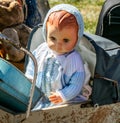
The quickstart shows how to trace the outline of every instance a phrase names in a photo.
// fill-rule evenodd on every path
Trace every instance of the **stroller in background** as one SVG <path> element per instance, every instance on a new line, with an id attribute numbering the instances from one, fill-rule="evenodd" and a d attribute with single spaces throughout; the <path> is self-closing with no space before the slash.
<path id="1" fill-rule="evenodd" d="M 120 0 L 106 0 L 103 5 L 100 13 L 97 26 L 96 31 L 96 33 L 95 34 L 109 39 L 119 44 L 120 44 Z"/>

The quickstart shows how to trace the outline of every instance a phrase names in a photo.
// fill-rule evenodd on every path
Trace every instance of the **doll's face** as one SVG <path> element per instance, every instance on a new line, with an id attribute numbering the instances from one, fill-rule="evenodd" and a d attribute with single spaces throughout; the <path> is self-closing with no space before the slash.
<path id="1" fill-rule="evenodd" d="M 70 26 L 66 26 L 66 27 L 61 29 L 61 30 L 56 27 L 57 26 L 51 25 L 48 21 L 47 26 L 47 41 L 49 48 L 59 54 L 64 54 L 73 50 L 77 42 L 77 35 L 78 35 L 77 31 L 74 27 Z"/>

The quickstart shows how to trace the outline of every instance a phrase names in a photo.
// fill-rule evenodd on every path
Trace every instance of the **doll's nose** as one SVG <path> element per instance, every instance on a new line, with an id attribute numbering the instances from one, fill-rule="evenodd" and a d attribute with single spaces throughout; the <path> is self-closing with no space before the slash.
<path id="1" fill-rule="evenodd" d="M 57 42 L 56 47 L 56 49 L 61 49 L 62 45 L 62 43 L 61 42 Z"/>

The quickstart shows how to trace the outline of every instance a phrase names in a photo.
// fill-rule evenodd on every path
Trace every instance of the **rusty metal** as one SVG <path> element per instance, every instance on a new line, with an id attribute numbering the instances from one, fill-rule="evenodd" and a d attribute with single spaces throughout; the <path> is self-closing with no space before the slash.
<path id="1" fill-rule="evenodd" d="M 25 113 L 21 114 L 14 115 L 1 110 L 0 111 L 0 123 L 120 123 L 120 103 L 116 103 L 114 104 L 101 106 L 95 107 L 91 107 L 81 108 L 81 104 L 67 105 L 62 105 L 57 107 L 44 109 L 45 110 L 40 110 L 31 112 L 29 116 L 26 120 L 22 122 L 26 115 Z"/>

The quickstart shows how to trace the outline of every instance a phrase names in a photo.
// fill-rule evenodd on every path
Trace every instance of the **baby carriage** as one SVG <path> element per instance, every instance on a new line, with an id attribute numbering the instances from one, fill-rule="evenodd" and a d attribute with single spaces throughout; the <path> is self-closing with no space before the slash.
<path id="1" fill-rule="evenodd" d="M 119 84 L 120 78 L 118 74 L 120 69 L 120 60 L 119 45 L 107 39 L 94 35 L 88 33 L 84 33 L 84 35 L 77 47 L 77 49 L 80 53 L 84 61 L 88 63 L 90 69 L 91 75 L 90 84 L 92 87 L 92 93 L 91 98 L 88 102 L 92 104 L 92 106 L 98 104 L 96 105 L 110 104 L 116 102 L 120 100 L 119 91 Z M 3 62 L 3 65 L 0 65 L 0 95 L 1 100 L 0 104 L 2 109 L 12 113 L 17 113 L 26 112 L 28 104 L 30 104 L 28 102 L 30 95 L 29 96 L 30 92 L 26 90 L 30 90 L 31 84 L 27 78 L 18 70 L 8 62 L 4 61 L 6 60 L 1 59 L 1 62 Z M 37 25 L 32 31 L 29 38 L 28 42 L 27 49 L 32 52 L 38 45 L 44 41 L 43 37 L 42 36 L 42 25 Z M 29 110 L 34 106 L 38 99 L 39 98 L 41 97 L 42 93 L 40 90 L 39 91 L 35 85 L 35 89 L 33 98 L 30 98 L 31 100 L 35 101 L 32 105 L 28 111 L 28 115 L 26 116 L 29 116 Z M 22 99 L 21 94 L 26 94 L 25 100 L 26 98 L 27 100 L 25 106 L 19 104 L 24 103 L 20 100 Z M 25 69 L 28 62 L 28 58 L 26 55 L 25 62 Z M 22 89 L 19 94 L 18 96 L 18 91 L 21 89 Z M 14 45 L 19 48 L 19 45 L 12 44 Z M 16 97 L 20 97 L 19 101 Z M 11 103 L 6 103 L 11 100 Z M 5 91 L 9 89 L 9 92 Z M 18 72 L 18 74 L 14 74 Z M 22 49 L 21 46 L 20 49 Z M 5 63 L 5 68 L 4 66 Z M 17 79 L 19 78 L 20 80 Z M 25 86 L 26 88 L 23 87 Z"/>
<path id="2" fill-rule="evenodd" d="M 119 45 L 107 39 L 103 38 L 99 36 L 93 35 L 88 33 L 84 33 L 84 35 L 82 39 L 79 44 L 78 43 L 77 49 L 80 53 L 84 61 L 84 64 L 86 61 L 88 65 L 91 73 L 91 79 L 93 84 L 91 84 L 92 88 L 93 88 L 91 97 L 93 106 L 94 105 L 98 104 L 96 105 L 110 104 L 115 102 L 120 101 L 119 90 L 120 78 L 118 74 L 120 70 L 120 56 Z M 38 45 L 44 41 L 42 34 L 42 25 L 37 25 L 31 33 L 28 43 L 28 49 L 32 52 Z M 24 64 L 27 64 L 28 60 L 26 57 L 26 63 Z"/>
<path id="3" fill-rule="evenodd" d="M 97 26 L 96 31 L 96 35 L 98 35 L 109 39 L 112 40 L 117 43 L 120 44 L 120 29 L 119 31 L 120 25 L 120 0 L 106 0 L 103 5 L 100 13 Z"/>

